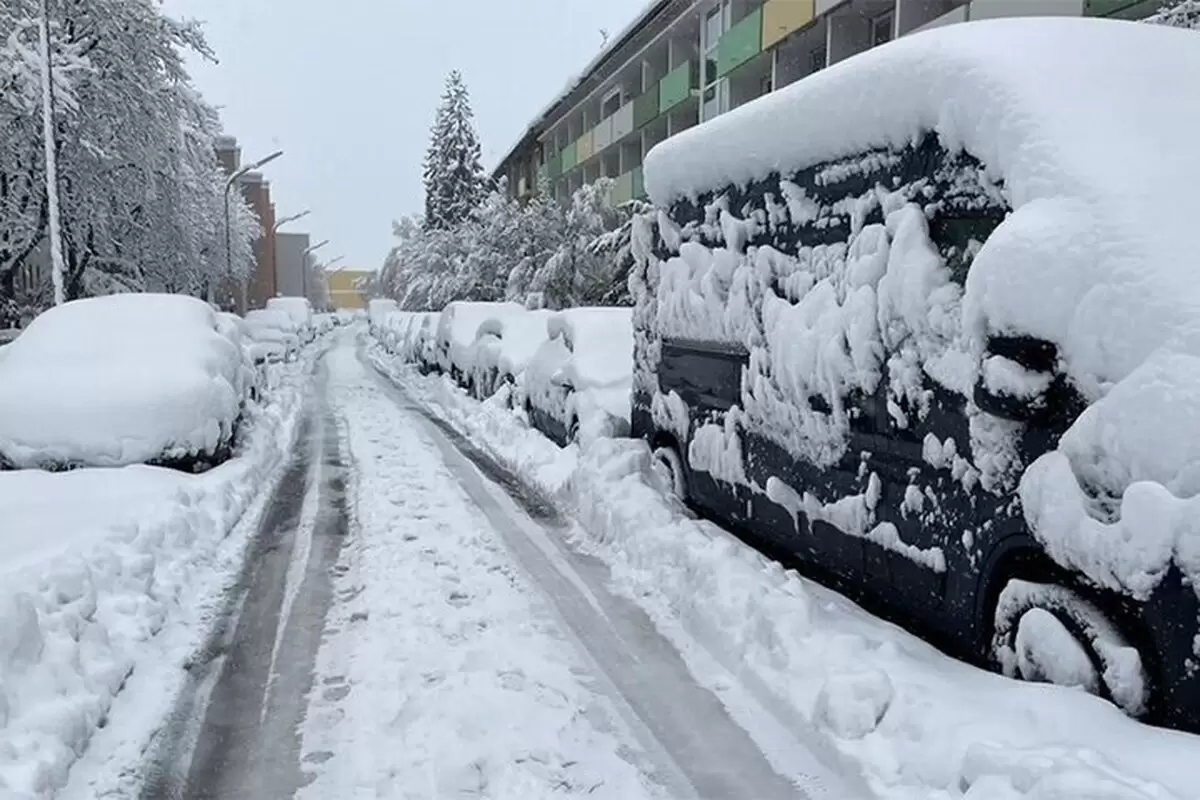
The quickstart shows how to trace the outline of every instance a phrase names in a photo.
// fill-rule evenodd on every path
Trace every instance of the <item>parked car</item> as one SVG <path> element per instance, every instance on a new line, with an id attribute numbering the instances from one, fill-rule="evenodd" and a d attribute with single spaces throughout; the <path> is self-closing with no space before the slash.
<path id="1" fill-rule="evenodd" d="M 205 469 L 230 457 L 249 389 L 246 356 L 211 307 L 198 299 L 178 295 L 132 294 L 73 301 L 51 309 L 34 319 L 17 340 L 0 351 L 0 467 L 58 470 L 80 467 L 114 467 L 135 464 L 157 464 L 191 471 Z"/>
<path id="2" fill-rule="evenodd" d="M 1148 91 L 1182 74 L 1200 74 L 1200 50 L 1190 32 L 1101 20 L 1027 19 L 978 22 L 919 33 L 855 57 L 665 141 L 647 155 L 644 180 L 661 216 L 638 220 L 642 264 L 631 280 L 638 296 L 632 433 L 650 442 L 661 481 L 692 507 L 953 654 L 1019 678 L 1082 687 L 1147 720 L 1200 732 L 1200 527 L 1193 512 L 1200 487 L 1200 294 L 1192 229 L 1200 214 L 1200 153 L 1190 132 L 1200 123 L 1200 96 Z"/>
<path id="3" fill-rule="evenodd" d="M 303 344 L 308 344 L 316 338 L 317 333 L 312 306 L 308 299 L 303 297 L 278 297 L 268 299 L 266 307 L 267 311 L 278 311 L 287 315 L 292 321 L 295 333 Z"/>
<path id="4" fill-rule="evenodd" d="M 377 337 L 379 325 L 382 325 L 388 315 L 399 310 L 398 304 L 394 300 L 383 298 L 375 298 L 368 301 L 367 314 L 370 334 Z"/>
<path id="5" fill-rule="evenodd" d="M 525 408 L 533 425 L 561 445 L 569 444 L 582 433 L 588 438 L 627 435 L 629 430 L 633 348 L 631 308 L 577 308 L 554 313 L 547 321 L 548 339 L 539 348 L 526 368 L 524 380 Z"/>
<path id="6" fill-rule="evenodd" d="M 548 340 L 547 321 L 553 315 L 551 311 L 535 310 L 516 314 L 508 312 L 484 320 L 477 329 L 476 338 L 467 359 L 469 366 L 465 376 L 467 390 L 480 399 L 489 398 L 505 385 L 513 391 L 520 390 L 522 376 L 529 362 L 542 344 Z"/>
<path id="7" fill-rule="evenodd" d="M 458 382 L 463 383 L 469 368 L 469 359 L 479 326 L 489 319 L 499 319 L 524 313 L 523 307 L 514 303 L 492 302 L 460 302 L 449 303 L 439 316 L 436 334 L 436 361 L 438 369 Z"/>
<path id="8" fill-rule="evenodd" d="M 297 355 L 302 344 L 292 317 L 284 312 L 277 310 L 260 309 L 247 312 L 244 323 L 252 359 L 255 363 L 276 363 L 293 360 Z"/>

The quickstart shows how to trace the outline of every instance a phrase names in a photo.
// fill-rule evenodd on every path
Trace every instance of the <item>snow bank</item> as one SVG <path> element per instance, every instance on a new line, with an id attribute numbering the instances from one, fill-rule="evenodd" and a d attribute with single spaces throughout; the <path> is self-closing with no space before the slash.
<path id="1" fill-rule="evenodd" d="M 1172 561 L 1200 580 L 1200 537 L 1188 523 L 1197 493 L 1192 450 L 1200 437 L 1190 406 L 1200 391 L 1200 294 L 1192 229 L 1200 214 L 1200 164 L 1192 132 L 1200 128 L 1200 96 L 1173 91 L 1175 76 L 1200 73 L 1194 32 L 1108 20 L 1042 18 L 981 21 L 922 32 L 868 51 L 659 144 L 646 158 L 646 186 L 660 208 L 777 176 L 781 195 L 749 215 L 716 197 L 705 206 L 705 231 L 678 228 L 664 212 L 659 219 L 662 240 L 676 255 L 659 266 L 657 294 L 647 305 L 660 335 L 715 335 L 753 350 L 742 402 L 750 423 L 808 462 L 829 466 L 845 453 L 847 422 L 840 398 L 853 390 L 873 392 L 886 357 L 892 417 L 925 413 L 924 376 L 967 398 L 973 441 L 956 443 L 955 472 L 965 487 L 1006 493 L 1019 487 L 1027 523 L 1053 558 L 1104 585 L 1140 598 L 1149 594 Z M 914 186 L 847 197 L 839 214 L 851 222 L 843 241 L 804 247 L 793 256 L 746 242 L 780 224 L 813 225 L 828 210 L 787 179 L 802 170 L 843 159 L 815 175 L 819 185 L 886 164 L 931 132 L 951 154 L 966 153 L 982 165 L 973 173 L 981 199 L 993 194 L 1010 212 L 973 255 L 961 288 L 931 241 Z M 1057 371 L 1091 406 L 1054 451 L 1028 466 L 1017 459 L 1021 426 L 975 412 L 970 393 L 977 378 L 1016 397 L 1036 397 L 1050 381 L 984 353 L 989 336 L 1033 336 L 1057 347 Z M 807 400 L 821 395 L 833 413 L 808 413 Z M 883 211 L 885 225 L 862 224 L 872 207 Z M 1097 495 L 1112 502 L 1111 520 L 1097 511 Z M 705 247 L 697 236 L 726 246 Z"/>
<path id="2" fill-rule="evenodd" d="M 790 730 L 812 732 L 835 749 L 826 760 L 846 759 L 845 775 L 857 764 L 876 796 L 890 800 L 1047 800 L 1051 798 L 1103 798 L 1114 800 L 1182 800 L 1195 796 L 1195 764 L 1200 757 L 1200 738 L 1136 724 L 1106 702 L 1072 689 L 1013 681 L 947 658 L 911 635 L 871 617 L 843 598 L 767 560 L 711 524 L 690 518 L 655 485 L 649 448 L 641 441 L 599 440 L 589 447 L 560 449 L 496 406 L 475 404 L 442 378 L 422 379 L 401 371 L 394 376 L 433 410 L 547 494 L 572 508 L 583 527 L 580 543 L 611 564 L 615 585 L 649 612 L 662 632 L 676 643 L 699 679 L 718 690 L 724 679 L 701 666 L 714 658 Z"/>
<path id="3" fill-rule="evenodd" d="M 187 662 L 213 620 L 205 616 L 239 564 L 224 548 L 246 542 L 258 521 L 250 512 L 285 458 L 299 417 L 315 357 L 276 368 L 275 391 L 247 408 L 245 432 L 234 458 L 200 476 L 145 466 L 52 473 L 29 471 L 0 473 L 0 549 L 6 554 L 0 569 L 0 796 L 17 800 L 50 797 L 67 782 L 68 772 L 94 741 L 98 731 L 119 729 L 131 763 L 119 765 L 107 779 L 120 784 L 119 771 L 136 767 L 172 701 L 170 681 L 183 681 Z M 110 709 L 119 692 L 135 695 L 126 714 L 110 719 Z M 106 796 L 100 787 L 92 786 L 86 796 Z"/>
<path id="4" fill-rule="evenodd" d="M 244 399 L 245 358 L 239 346 L 220 331 L 215 312 L 200 300 L 184 296 L 132 294 L 73 301 L 39 315 L 18 340 L 6 348 L 0 366 L 0 461 L 18 467 L 117 466 L 150 461 L 180 462 L 217 457 L 232 443 Z"/>

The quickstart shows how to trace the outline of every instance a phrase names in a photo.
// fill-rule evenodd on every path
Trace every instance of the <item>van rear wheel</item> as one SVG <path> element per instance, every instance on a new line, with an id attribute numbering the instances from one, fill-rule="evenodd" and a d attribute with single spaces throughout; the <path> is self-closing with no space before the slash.
<path id="1" fill-rule="evenodd" d="M 688 492 L 683 462 L 681 457 L 674 447 L 664 446 L 653 450 L 653 468 L 662 485 L 669 493 L 682 502 L 687 502 Z"/>
<path id="2" fill-rule="evenodd" d="M 1063 586 L 1012 579 L 1005 585 L 996 603 L 991 656 L 1004 675 L 1029 681 L 1080 688 L 1112 702 L 1130 716 L 1141 716 L 1147 709 L 1149 684 L 1141 655 L 1095 605 Z"/>

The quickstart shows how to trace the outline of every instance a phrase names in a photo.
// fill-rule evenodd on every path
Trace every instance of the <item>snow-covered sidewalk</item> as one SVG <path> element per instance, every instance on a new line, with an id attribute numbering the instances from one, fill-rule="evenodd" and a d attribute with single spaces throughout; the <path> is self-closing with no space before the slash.
<path id="1" fill-rule="evenodd" d="M 474 402 L 443 377 L 421 377 L 373 349 L 372 356 L 410 394 L 573 514 L 583 528 L 577 546 L 595 553 L 611 567 L 616 589 L 639 604 L 684 656 L 696 677 L 722 696 L 733 713 L 765 748 L 769 735 L 739 712 L 741 699 L 727 692 L 714 661 L 731 674 L 790 731 L 816 734 L 860 770 L 877 796 L 891 800 L 1188 800 L 1199 797 L 1200 738 L 1138 725 L 1108 704 L 1080 692 L 1008 680 L 949 659 L 916 638 L 866 614 L 845 599 L 772 563 L 715 526 L 696 520 L 656 488 L 644 442 L 602 439 L 584 450 L 558 448 L 498 404 Z"/>
<path id="2" fill-rule="evenodd" d="M 202 475 L 190 475 L 159 468 L 89 469 L 57 474 L 28 471 L 0 473 L 0 547 L 6 555 L 0 567 L 0 798 L 50 797 L 72 782 L 60 796 L 90 798 L 123 785 L 170 708 L 186 662 L 199 644 L 222 587 L 239 568 L 246 539 L 254 529 L 264 493 L 288 451 L 309 382 L 315 347 L 301 361 L 273 368 L 267 402 L 252 407 L 246 422 L 247 436 L 234 459 Z"/>
<path id="3" fill-rule="evenodd" d="M 454 442 L 360 361 L 352 349 L 340 347 L 328 357 L 330 405 L 344 422 L 353 476 L 348 489 L 352 536 L 342 552 L 335 604 L 317 660 L 317 678 L 303 735 L 303 767 L 314 779 L 298 796 L 312 798 L 399 798 L 478 797 L 493 800 L 687 798 L 853 798 L 855 794 L 815 794 L 771 765 L 796 767 L 812 757 L 785 742 L 766 755 L 732 722 L 716 699 L 692 680 L 681 659 L 636 606 L 607 592 L 608 570 L 599 561 L 582 562 L 552 539 L 557 517 L 541 515 L 536 498 L 515 498 L 497 483 L 507 479 L 469 461 L 470 442 Z"/>

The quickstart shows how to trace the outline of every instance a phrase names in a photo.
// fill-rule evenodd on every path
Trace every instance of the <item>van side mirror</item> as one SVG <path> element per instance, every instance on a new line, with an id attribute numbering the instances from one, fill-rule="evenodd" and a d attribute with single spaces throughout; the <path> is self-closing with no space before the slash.
<path id="1" fill-rule="evenodd" d="M 1057 369 L 1058 349 L 1053 343 L 1031 337 L 1006 336 L 989 338 L 980 375 L 973 392 L 974 403 L 984 412 L 999 418 L 1018 422 L 1035 423 L 1048 419 L 1051 412 L 1050 396 L 1052 387 L 1059 378 Z"/>

